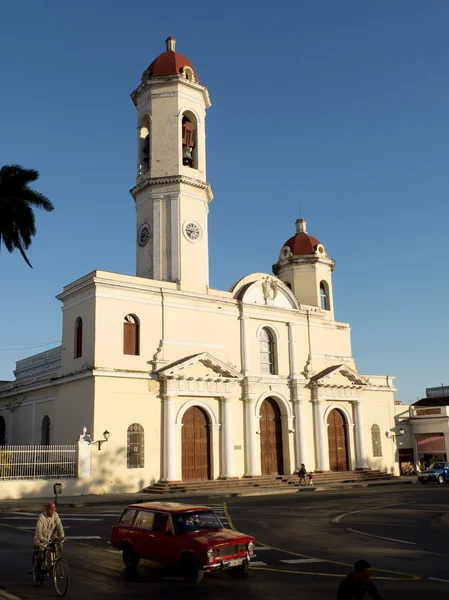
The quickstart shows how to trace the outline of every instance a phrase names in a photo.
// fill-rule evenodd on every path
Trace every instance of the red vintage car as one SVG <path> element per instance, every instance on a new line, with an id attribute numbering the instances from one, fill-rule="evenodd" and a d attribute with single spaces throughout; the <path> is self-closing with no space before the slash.
<path id="1" fill-rule="evenodd" d="M 112 528 L 111 543 L 113 547 L 122 551 L 123 561 L 126 567 L 136 567 L 141 559 L 147 559 L 165 566 L 180 568 L 186 580 L 193 583 L 200 582 L 205 572 L 229 569 L 234 575 L 245 575 L 248 569 L 250 558 L 254 553 L 255 541 L 253 537 L 225 528 L 214 511 L 209 507 L 167 502 L 151 502 L 130 505 L 123 512 L 117 524 Z"/>

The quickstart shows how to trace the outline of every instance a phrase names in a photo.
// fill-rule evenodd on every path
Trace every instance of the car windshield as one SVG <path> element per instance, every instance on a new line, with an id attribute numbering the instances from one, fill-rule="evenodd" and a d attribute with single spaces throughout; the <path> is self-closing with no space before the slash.
<path id="1" fill-rule="evenodd" d="M 437 463 L 433 463 L 430 468 L 433 469 L 444 469 L 445 467 L 445 463 L 441 462 L 435 462 Z"/>
<path id="2" fill-rule="evenodd" d="M 182 534 L 194 531 L 214 529 L 219 529 L 224 527 L 215 513 L 212 511 L 199 511 L 197 512 L 192 512 L 177 514 L 174 517 L 175 525 L 178 532 Z"/>

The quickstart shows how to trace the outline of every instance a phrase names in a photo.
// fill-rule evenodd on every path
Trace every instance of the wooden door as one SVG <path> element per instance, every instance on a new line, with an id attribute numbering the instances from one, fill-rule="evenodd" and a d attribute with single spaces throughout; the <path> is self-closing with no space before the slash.
<path id="1" fill-rule="evenodd" d="M 206 480 L 210 479 L 210 436 L 208 419 L 206 413 L 200 408 L 195 406 L 188 409 L 185 413 L 182 420 L 182 481 L 202 480 Z"/>
<path id="2" fill-rule="evenodd" d="M 328 433 L 329 453 L 330 471 L 345 471 L 349 470 L 348 453 L 347 435 L 344 416 L 338 409 L 333 409 L 329 414 L 327 422 L 328 422 Z"/>
<path id="3" fill-rule="evenodd" d="M 261 469 L 262 475 L 283 474 L 283 452 L 281 415 L 279 407 L 275 400 L 271 398 L 267 398 L 261 405 L 260 432 L 261 454 Z"/>

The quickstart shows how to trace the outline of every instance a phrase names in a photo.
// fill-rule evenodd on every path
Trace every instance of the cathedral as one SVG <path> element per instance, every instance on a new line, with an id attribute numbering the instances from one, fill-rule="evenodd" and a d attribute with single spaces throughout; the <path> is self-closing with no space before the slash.
<path id="1" fill-rule="evenodd" d="M 158 481 L 173 482 L 239 478 L 291 473 L 302 463 L 317 472 L 373 469 L 398 474 L 397 449 L 393 439 L 385 434 L 395 428 L 394 385 L 390 376 L 361 374 L 351 353 L 350 325 L 335 318 L 332 279 L 335 264 L 324 243 L 310 234 L 304 218 L 286 225 L 289 239 L 279 241 L 279 253 L 270 273 L 252 273 L 236 282 L 228 292 L 209 288 L 208 240 L 208 212 L 214 195 L 206 176 L 206 111 L 211 105 L 208 88 L 200 82 L 193 64 L 175 49 L 175 39 L 169 37 L 165 49 L 142 74 L 141 82 L 131 95 L 137 114 L 137 175 L 132 191 L 136 212 L 136 276 L 94 271 L 67 285 L 57 297 L 62 305 L 62 346 L 17 362 L 14 382 L 0 382 L 0 429 L 7 444 L 73 444 L 85 426 L 93 439 L 101 439 L 105 430 L 111 435 L 101 451 L 102 470 L 97 472 L 105 490 L 135 491 Z M 309 228 L 318 231 L 319 222 Z"/>

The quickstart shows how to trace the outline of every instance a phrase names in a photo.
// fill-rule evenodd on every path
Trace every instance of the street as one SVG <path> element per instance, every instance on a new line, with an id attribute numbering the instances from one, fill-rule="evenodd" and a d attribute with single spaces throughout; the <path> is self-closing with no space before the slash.
<path id="1" fill-rule="evenodd" d="M 354 561 L 362 557 L 372 564 L 377 585 L 386 599 L 403 598 L 416 600 L 424 598 L 446 598 L 449 592 L 448 544 L 449 530 L 442 527 L 438 519 L 449 510 L 449 486 L 395 485 L 391 486 L 277 496 L 262 496 L 209 501 L 199 498 L 194 501 L 214 507 L 225 525 L 255 536 L 257 540 L 256 553 L 247 580 L 234 580 L 225 573 L 205 576 L 200 585 L 192 586 L 176 576 L 155 581 L 153 569 L 143 561 L 135 571 L 125 570 L 119 553 L 108 544 L 111 527 L 117 519 L 124 505 L 107 505 L 59 509 L 68 540 L 63 552 L 70 569 L 71 582 L 68 597 L 82 596 L 87 599 L 100 597 L 119 598 L 131 595 L 136 598 L 146 598 L 150 591 L 155 597 L 174 598 L 211 598 L 220 600 L 233 594 L 239 598 L 257 598 L 262 600 L 303 598 L 317 600 L 335 598 L 338 583 L 350 570 Z M 56 597 L 52 584 L 49 580 L 40 588 L 34 587 L 29 572 L 31 568 L 32 536 L 38 512 L 0 512 L 0 528 L 1 536 L 0 587 L 25 599 Z"/>

